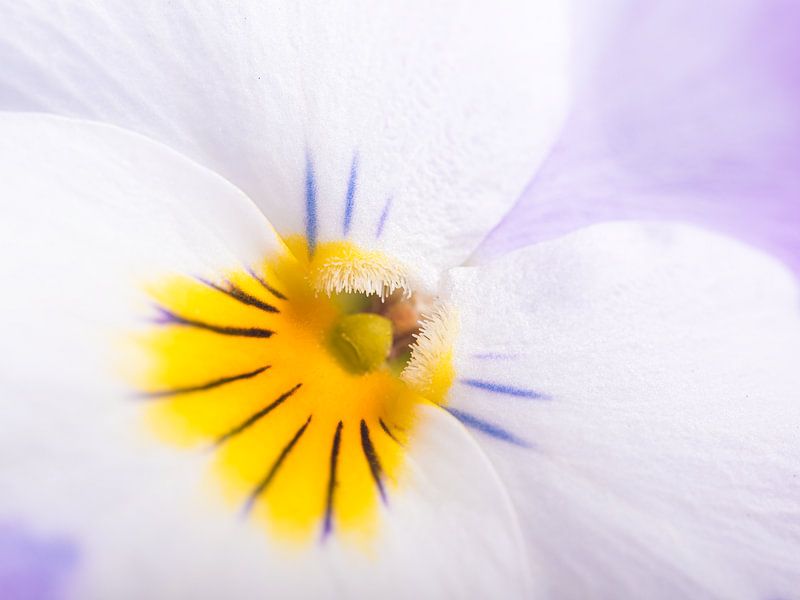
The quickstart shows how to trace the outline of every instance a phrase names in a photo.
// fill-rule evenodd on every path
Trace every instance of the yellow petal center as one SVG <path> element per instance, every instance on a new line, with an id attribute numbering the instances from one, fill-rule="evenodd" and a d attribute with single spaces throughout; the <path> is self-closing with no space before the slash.
<path id="1" fill-rule="evenodd" d="M 398 267 L 373 251 L 365 253 L 350 243 L 318 244 L 314 257 L 308 257 L 302 238 L 287 240 L 287 252 L 267 258 L 260 267 L 216 274 L 215 278 L 175 277 L 154 284 L 149 291 L 159 307 L 157 322 L 137 339 L 147 361 L 136 382 L 149 404 L 149 424 L 167 442 L 191 447 L 214 448 L 215 476 L 227 498 L 251 518 L 291 539 L 309 540 L 333 533 L 372 537 L 379 522 L 380 508 L 398 485 L 401 466 L 415 422 L 415 407 L 424 401 L 441 401 L 453 378 L 449 351 L 430 367 L 438 372 L 436 389 L 404 381 L 389 358 L 399 334 L 390 319 L 363 310 L 370 302 L 320 291 L 321 282 L 330 289 L 330 274 L 320 261 L 357 276 L 369 264 L 370 285 L 376 287 L 384 259 L 396 281 Z"/>

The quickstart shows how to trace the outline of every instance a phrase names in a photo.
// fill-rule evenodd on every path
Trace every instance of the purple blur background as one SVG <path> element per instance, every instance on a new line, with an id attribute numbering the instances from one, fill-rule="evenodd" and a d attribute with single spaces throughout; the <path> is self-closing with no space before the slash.
<path id="1" fill-rule="evenodd" d="M 576 103 L 561 138 L 512 211 L 486 239 L 473 258 L 483 259 L 590 224 L 613 219 L 671 219 L 703 225 L 732 235 L 774 253 L 800 274 L 800 2 L 789 0 L 731 0 L 703 2 L 666 1 L 603 3 L 601 9 L 585 13 L 586 40 L 577 55 Z M 607 30 L 591 32 L 593 24 L 614 13 Z"/>

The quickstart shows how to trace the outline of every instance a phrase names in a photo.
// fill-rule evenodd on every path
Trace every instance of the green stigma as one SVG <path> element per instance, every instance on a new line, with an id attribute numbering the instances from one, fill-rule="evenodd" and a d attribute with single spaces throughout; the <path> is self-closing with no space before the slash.
<path id="1" fill-rule="evenodd" d="M 331 333 L 330 344 L 332 352 L 340 362 L 348 371 L 359 374 L 363 374 L 375 370 L 385 362 L 392 346 L 393 340 L 393 326 L 390 320 L 380 315 L 372 313 L 358 313 L 341 317 L 334 326 Z"/>

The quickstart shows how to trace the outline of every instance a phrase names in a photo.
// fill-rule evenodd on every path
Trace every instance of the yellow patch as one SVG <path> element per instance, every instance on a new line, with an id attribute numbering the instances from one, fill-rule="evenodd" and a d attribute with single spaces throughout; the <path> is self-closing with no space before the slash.
<path id="1" fill-rule="evenodd" d="M 398 289 L 408 289 L 405 267 L 377 251 L 364 251 L 346 240 L 321 244 L 316 247 L 313 258 L 308 265 L 308 281 L 317 291 L 329 294 L 358 291 L 379 295 L 382 299 Z M 291 238 L 288 243 L 294 249 L 298 248 L 300 238 Z"/>
<path id="2" fill-rule="evenodd" d="M 182 277 L 159 283 L 148 290 L 162 310 L 163 321 L 141 339 L 150 362 L 139 386 L 150 399 L 149 421 L 163 440 L 188 446 L 204 445 L 216 447 L 216 469 L 228 498 L 281 535 L 305 541 L 332 531 L 370 537 L 376 532 L 378 508 L 383 496 L 395 488 L 417 405 L 427 401 L 415 387 L 403 381 L 386 366 L 365 374 L 355 374 L 343 368 L 327 345 L 331 329 L 346 310 L 346 303 L 319 291 L 326 274 L 324 263 L 357 261 L 366 255 L 348 243 L 319 244 L 312 259 L 308 259 L 303 238 L 297 237 L 286 242 L 291 251 L 268 259 L 257 271 L 225 273 L 213 281 Z M 450 386 L 452 369 L 446 357 L 439 368 L 437 384 Z M 384 259 L 374 252 L 368 254 L 373 265 Z M 437 401 L 445 391 L 436 390 Z"/>

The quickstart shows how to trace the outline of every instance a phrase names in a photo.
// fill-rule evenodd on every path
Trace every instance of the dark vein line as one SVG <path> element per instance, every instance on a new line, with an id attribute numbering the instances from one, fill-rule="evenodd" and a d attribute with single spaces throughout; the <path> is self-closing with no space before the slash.
<path id="1" fill-rule="evenodd" d="M 533 399 L 549 400 L 550 398 L 544 394 L 528 389 L 487 381 L 469 378 L 459 380 L 464 384 L 474 388 L 483 390 L 494 393 Z"/>
<path id="2" fill-rule="evenodd" d="M 250 275 L 266 289 L 270 293 L 277 298 L 283 300 L 287 300 L 287 297 L 282 293 L 273 287 L 263 278 L 259 276 L 253 271 L 249 270 Z"/>
<path id="3" fill-rule="evenodd" d="M 381 478 L 382 472 L 382 468 L 378 457 L 369 435 L 369 429 L 364 419 L 361 419 L 360 428 L 362 447 L 364 454 L 370 468 L 371 473 L 384 503 L 387 501 L 384 487 Z"/>
<path id="4" fill-rule="evenodd" d="M 332 532 L 332 517 L 334 494 L 337 483 L 336 477 L 338 457 L 340 448 L 341 437 L 341 433 L 343 426 L 343 422 L 339 421 L 334 437 L 331 452 L 329 477 L 327 489 L 326 505 L 323 532 L 323 540 Z"/>
<path id="5" fill-rule="evenodd" d="M 270 338 L 275 332 L 267 329 L 251 327 L 249 328 L 225 326 L 216 325 L 193 319 L 183 317 L 162 308 L 160 310 L 165 318 L 165 322 L 171 324 L 188 326 L 225 335 L 259 338 Z"/>
<path id="6" fill-rule="evenodd" d="M 472 414 L 453 408 L 444 407 L 446 410 L 466 426 L 481 432 L 494 438 L 514 445 L 526 448 L 533 448 L 533 445 L 527 441 L 518 437 L 512 433 L 500 426 L 482 419 Z"/>
<path id="7" fill-rule="evenodd" d="M 387 198 L 387 199 L 382 212 L 380 216 L 375 235 L 376 239 L 381 237 L 392 205 L 393 199 L 392 197 Z"/>
<path id="8" fill-rule="evenodd" d="M 293 437 L 283 449 L 272 465 L 267 474 L 254 489 L 245 504 L 244 510 L 245 514 L 249 513 L 260 495 L 265 491 L 274 478 L 279 469 L 288 455 L 299 440 L 306 430 L 312 418 L 310 414 L 307 420 L 298 430 Z"/>
<path id="9" fill-rule="evenodd" d="M 358 154 L 356 153 L 353 157 L 347 186 L 343 230 L 344 235 L 347 236 L 350 231 L 354 207 L 357 184 L 358 164 Z"/>
<path id="10" fill-rule="evenodd" d="M 142 396 L 153 399 L 191 393 L 212 389 L 236 381 L 252 378 L 270 368 L 270 364 L 250 372 L 224 377 L 201 384 L 143 393 Z"/>
<path id="11" fill-rule="evenodd" d="M 244 431 L 281 404 L 301 387 L 302 383 L 298 383 L 293 388 L 282 394 L 274 401 L 249 417 L 241 423 L 216 439 L 215 445 L 220 445 L 232 437 Z"/>
<path id="12" fill-rule="evenodd" d="M 384 432 L 393 440 L 398 444 L 402 446 L 402 444 L 399 440 L 391 431 L 383 420 L 379 418 L 379 423 Z"/>
<path id="13" fill-rule="evenodd" d="M 306 159 L 305 193 L 306 223 L 306 237 L 308 252 L 309 256 L 313 256 L 316 245 L 317 237 L 317 191 L 314 172 L 313 162 L 307 154 Z"/>
<path id="14" fill-rule="evenodd" d="M 238 301 L 243 304 L 257 308 L 268 313 L 279 313 L 278 309 L 272 305 L 267 303 L 248 293 L 232 283 L 228 282 L 228 287 L 224 287 L 203 279 L 199 279 L 202 283 Z"/>

